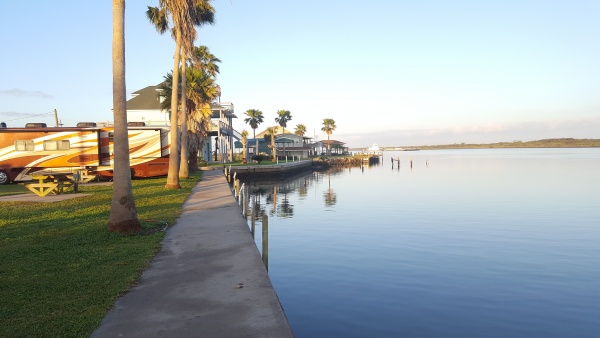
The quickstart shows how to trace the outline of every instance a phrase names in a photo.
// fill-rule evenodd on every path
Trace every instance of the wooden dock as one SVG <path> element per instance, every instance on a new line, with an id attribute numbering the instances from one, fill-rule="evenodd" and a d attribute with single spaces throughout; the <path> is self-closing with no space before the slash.
<path id="1" fill-rule="evenodd" d="M 361 158 L 363 164 L 373 165 L 375 164 L 379 164 L 381 155 L 373 154 L 359 154 L 355 156 L 357 156 Z"/>
<path id="2" fill-rule="evenodd" d="M 267 165 L 258 165 L 224 166 L 224 172 L 229 182 L 233 182 L 236 179 L 247 179 L 271 177 L 274 178 L 280 178 L 302 170 L 310 170 L 312 167 L 312 160 L 303 160 L 299 161 Z"/>

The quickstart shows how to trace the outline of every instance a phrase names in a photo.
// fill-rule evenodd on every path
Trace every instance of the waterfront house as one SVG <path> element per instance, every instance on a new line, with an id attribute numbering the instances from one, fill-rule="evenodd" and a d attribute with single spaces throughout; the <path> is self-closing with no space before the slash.
<path id="1" fill-rule="evenodd" d="M 284 133 L 276 136 L 275 142 L 277 155 L 283 158 L 290 157 L 307 158 L 313 156 L 315 153 L 314 143 L 312 143 L 312 138 L 308 137 L 301 136 L 291 133 Z"/>
<path id="2" fill-rule="evenodd" d="M 323 155 L 327 155 L 330 148 L 331 155 L 349 155 L 349 148 L 345 146 L 345 143 L 340 141 L 334 140 L 323 140 L 318 142 L 316 148 L 318 154 Z"/>
<path id="3" fill-rule="evenodd" d="M 220 98 L 211 104 L 212 114 L 210 132 L 200 155 L 204 160 L 209 161 L 231 162 L 233 159 L 234 140 L 241 140 L 241 135 L 233 129 L 232 124 L 233 119 L 237 117 L 234 112 L 234 108 L 232 103 L 220 102 Z M 170 125 L 170 110 L 162 108 L 162 103 L 166 98 L 162 90 L 157 86 L 149 86 L 132 93 L 132 98 L 127 101 L 126 105 L 128 122 L 142 122 L 147 126 L 166 126 Z"/>
<path id="4" fill-rule="evenodd" d="M 277 133 L 275 137 L 276 152 L 279 159 L 292 158 L 308 158 L 315 155 L 315 145 L 310 137 L 299 136 L 278 125 L 277 127 Z M 248 153 L 250 158 L 254 154 L 255 148 L 255 142 L 259 142 L 259 153 L 267 154 L 271 154 L 270 143 L 265 140 L 265 137 L 268 133 L 266 129 L 256 135 L 256 139 L 248 139 Z M 242 151 L 241 146 L 242 148 L 241 142 L 235 142 L 235 147 L 238 152 Z"/>

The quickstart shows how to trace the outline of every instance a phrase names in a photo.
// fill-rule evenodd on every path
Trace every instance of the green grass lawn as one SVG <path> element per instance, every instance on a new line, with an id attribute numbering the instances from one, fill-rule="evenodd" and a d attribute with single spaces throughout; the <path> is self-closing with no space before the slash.
<path id="1" fill-rule="evenodd" d="M 166 178 L 134 180 L 133 185 L 138 217 L 143 224 L 144 235 L 126 236 L 107 232 L 107 227 L 111 203 L 112 189 L 111 185 L 81 186 L 79 191 L 92 196 L 51 203 L 19 202 L 2 202 L 0 216 L 0 337 L 72 337 L 89 336 L 99 324 L 118 296 L 134 284 L 158 250 L 164 234 L 164 222 L 173 225 L 190 190 L 199 180 L 199 176 L 193 176 L 189 179 L 180 181 L 182 190 L 164 190 Z M 18 185 L 0 186 L 1 192 L 17 189 Z"/>
<path id="2" fill-rule="evenodd" d="M 4 196 L 17 194 L 21 194 L 29 192 L 29 190 L 22 185 L 20 184 L 7 184 L 3 185 L 0 185 L 0 196 Z"/>

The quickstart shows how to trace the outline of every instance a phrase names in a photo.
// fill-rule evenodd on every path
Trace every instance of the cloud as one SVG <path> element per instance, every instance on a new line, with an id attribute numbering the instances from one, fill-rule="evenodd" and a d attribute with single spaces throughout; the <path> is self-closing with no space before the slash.
<path id="1" fill-rule="evenodd" d="M 12 88 L 14 89 L 0 90 L 0 95 L 16 97 L 34 97 L 46 99 L 52 99 L 55 97 L 54 96 L 44 93 L 40 91 L 28 91 L 20 89 Z"/>

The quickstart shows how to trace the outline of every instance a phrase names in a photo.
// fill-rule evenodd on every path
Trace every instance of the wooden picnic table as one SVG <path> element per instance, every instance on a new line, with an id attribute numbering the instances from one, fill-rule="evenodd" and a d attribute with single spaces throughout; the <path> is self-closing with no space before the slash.
<path id="1" fill-rule="evenodd" d="M 56 173 L 58 174 L 36 175 L 32 176 L 35 182 L 25 184 L 25 187 L 34 193 L 41 197 L 43 197 L 51 193 L 57 195 L 64 192 L 64 189 L 68 188 L 73 186 L 75 182 L 69 178 L 70 173 Z"/>

